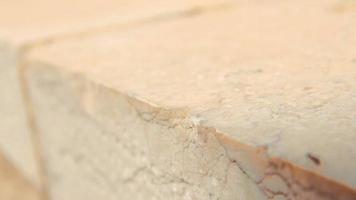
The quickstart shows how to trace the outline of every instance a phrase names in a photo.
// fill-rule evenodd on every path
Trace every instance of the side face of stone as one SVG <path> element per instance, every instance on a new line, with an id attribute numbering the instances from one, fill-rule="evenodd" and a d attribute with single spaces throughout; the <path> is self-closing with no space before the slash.
<path id="1" fill-rule="evenodd" d="M 37 64 L 27 68 L 30 89 L 39 129 L 46 159 L 46 166 L 50 188 L 50 195 L 52 199 L 146 199 L 221 199 L 225 200 L 236 199 L 264 199 L 256 185 L 227 157 L 226 152 L 214 135 L 204 131 L 199 131 L 198 127 L 185 117 L 185 111 L 170 111 L 150 105 L 94 82 L 79 74 L 68 73 L 52 66 Z"/>

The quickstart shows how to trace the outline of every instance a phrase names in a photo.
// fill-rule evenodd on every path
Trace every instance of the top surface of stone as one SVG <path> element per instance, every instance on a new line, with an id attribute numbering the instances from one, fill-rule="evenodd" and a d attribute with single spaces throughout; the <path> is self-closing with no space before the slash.
<path id="1" fill-rule="evenodd" d="M 262 1 L 239 2 L 229 9 L 211 12 L 196 16 L 189 17 L 142 26 L 126 31 L 114 31 L 99 35 L 57 43 L 34 50 L 28 57 L 33 60 L 52 64 L 73 72 L 81 73 L 102 84 L 137 97 L 153 104 L 168 108 L 187 108 L 203 125 L 213 127 L 240 141 L 257 146 L 267 146 L 270 155 L 283 157 L 300 165 L 356 187 L 356 55 L 356 13 L 354 1 L 274 1 L 269 3 Z"/>
<path id="2" fill-rule="evenodd" d="M 0 3 L 0 39 L 4 38 L 13 43 L 21 45 L 25 42 L 33 41 L 47 37 L 59 35 L 66 33 L 74 33 L 90 27 L 98 27 L 107 26 L 134 21 L 158 15 L 179 11 L 193 7 L 213 5 L 224 2 L 220 0 L 182 0 L 178 1 L 170 0 L 158 0 L 154 1 L 136 0 L 111 0 L 107 1 L 95 0 L 63 0 L 59 1 L 53 0 L 29 0 L 25 1 L 17 0 L 2 0 Z"/>

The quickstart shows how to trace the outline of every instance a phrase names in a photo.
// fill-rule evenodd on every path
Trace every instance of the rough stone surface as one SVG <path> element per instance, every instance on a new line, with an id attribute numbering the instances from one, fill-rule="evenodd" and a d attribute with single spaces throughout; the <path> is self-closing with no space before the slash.
<path id="1" fill-rule="evenodd" d="M 0 100 L 0 147 L 7 157 L 32 180 L 35 184 L 39 184 L 38 175 L 38 168 L 31 144 L 31 136 L 26 126 L 17 70 L 18 61 L 22 54 L 31 47 L 39 44 L 49 42 L 56 39 L 73 35 L 84 35 L 88 32 L 102 31 L 115 27 L 123 27 L 157 20 L 182 15 L 186 12 L 190 12 L 197 11 L 201 8 L 218 6 L 223 4 L 228 1 L 210 0 L 153 1 L 155 2 L 138 0 L 128 1 L 103 1 L 97 0 L 75 1 L 29 0 L 25 1 L 13 0 L 11 1 L 0 1 L 0 90 L 2 98 Z"/>
<path id="2" fill-rule="evenodd" d="M 161 199 L 184 197 L 188 199 L 356 199 L 356 193 L 356 149 L 354 143 L 356 139 L 356 48 L 356 13 L 353 7 L 341 1 L 320 1 L 305 1 L 239 2 L 233 8 L 174 20 L 144 25 L 125 31 L 110 31 L 105 34 L 73 39 L 37 48 L 28 55 L 26 72 L 36 117 L 46 154 L 49 179 L 53 186 L 51 195 L 74 195 L 77 199 L 95 197 L 116 198 L 120 189 L 130 194 Z M 84 190 L 70 190 L 80 182 Z M 124 180 L 132 180 L 136 183 L 131 185 Z"/>
<path id="3" fill-rule="evenodd" d="M 49 180 L 51 199 L 110 199 L 177 199 L 264 199 L 255 184 L 231 163 L 224 149 L 213 134 L 209 134 L 201 130 L 185 116 L 184 112 L 171 111 L 153 107 L 106 87 L 94 83 L 82 76 L 63 73 L 52 69 L 40 68 L 30 72 L 33 99 L 41 133 L 41 139 L 45 148 L 46 166 Z"/>

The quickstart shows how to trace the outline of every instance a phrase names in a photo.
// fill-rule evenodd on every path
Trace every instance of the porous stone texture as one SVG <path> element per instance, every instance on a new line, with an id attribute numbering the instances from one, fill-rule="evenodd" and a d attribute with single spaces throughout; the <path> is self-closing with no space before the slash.
<path id="1" fill-rule="evenodd" d="M 37 0 L 31 0 L 25 1 L 13 0 L 13 1 L 0 1 L 0 91 L 2 96 L 0 100 L 0 148 L 4 153 L 34 184 L 38 185 L 40 181 L 38 165 L 33 150 L 30 133 L 26 125 L 25 114 L 21 95 L 18 74 L 17 74 L 20 57 L 29 49 L 33 46 L 53 41 L 57 39 L 87 34 L 89 32 L 98 32 L 117 27 L 135 26 L 141 23 L 147 23 L 162 19 L 173 18 L 178 16 L 201 11 L 206 8 L 223 6 L 226 1 L 214 0 L 208 0 L 156 1 L 152 2 L 139 0 L 127 1 L 118 1 L 82 0 L 74 2 L 70 0 L 59 1 Z"/>
<path id="2" fill-rule="evenodd" d="M 59 200 L 73 197 L 80 199 L 110 198 L 133 199 L 342 199 L 356 199 L 356 149 L 354 143 L 356 139 L 356 48 L 356 13 L 343 2 L 334 0 L 310 1 L 237 2 L 236 6 L 226 9 L 178 19 L 143 25 L 125 31 L 111 30 L 104 34 L 99 34 L 58 42 L 34 49 L 25 58 L 26 65 L 22 72 L 26 77 L 33 108 L 44 148 L 52 197 Z"/>
<path id="3" fill-rule="evenodd" d="M 37 67 L 31 73 L 32 94 L 36 111 L 36 117 L 39 121 L 39 130 L 43 133 L 41 138 L 44 146 L 49 180 L 51 199 L 184 199 L 261 199 L 262 197 L 258 189 L 228 158 L 224 149 L 214 135 L 201 130 L 191 121 L 186 116 L 185 111 L 171 111 L 149 105 L 119 92 L 92 82 L 79 74 L 74 75 L 60 72 L 56 69 Z"/>

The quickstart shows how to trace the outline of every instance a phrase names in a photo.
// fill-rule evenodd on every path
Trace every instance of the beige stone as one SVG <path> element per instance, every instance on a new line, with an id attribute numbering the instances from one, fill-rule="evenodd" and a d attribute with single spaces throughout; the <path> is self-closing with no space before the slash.
<path id="1" fill-rule="evenodd" d="M 40 200 L 41 198 L 41 194 L 38 190 L 38 188 L 36 188 L 24 177 L 22 173 L 17 170 L 4 156 L 0 154 L 0 199 L 13 200 Z"/>
<path id="2" fill-rule="evenodd" d="M 193 0 L 173 1 L 161 0 L 152 2 L 139 0 L 127 1 L 108 1 L 92 0 L 75 1 L 63 0 L 59 1 L 45 0 L 29 0 L 25 1 L 13 0 L 11 1 L 0 1 L 0 89 L 2 98 L 0 100 L 0 147 L 7 157 L 20 169 L 36 184 L 38 184 L 38 167 L 35 161 L 35 157 L 32 150 L 30 133 L 26 127 L 26 122 L 24 114 L 16 65 L 20 64 L 18 61 L 22 53 L 34 46 L 61 38 L 65 38 L 74 35 L 84 35 L 88 32 L 98 32 L 117 27 L 135 26 L 141 23 L 149 23 L 156 20 L 161 20 L 173 18 L 178 16 L 196 12 L 200 9 L 224 5 L 223 1 L 217 0 Z"/>
<path id="3" fill-rule="evenodd" d="M 53 198 L 58 199 L 303 199 L 356 199 L 356 175 L 356 61 L 356 13 L 351 9 L 339 9 L 340 1 L 319 1 L 260 1 L 238 2 L 234 8 L 140 26 L 126 31 L 115 30 L 78 39 L 70 39 L 35 49 L 27 56 L 25 69 L 38 125 L 46 156 Z"/>

